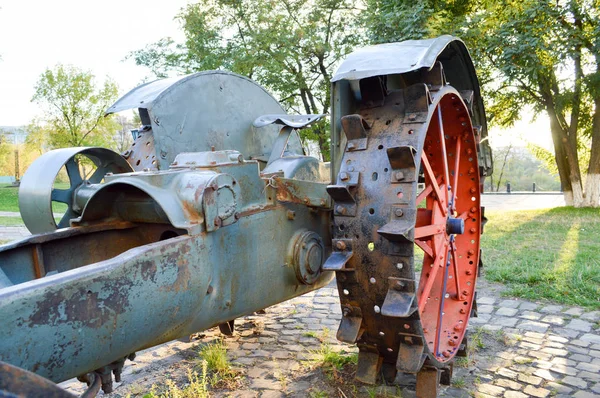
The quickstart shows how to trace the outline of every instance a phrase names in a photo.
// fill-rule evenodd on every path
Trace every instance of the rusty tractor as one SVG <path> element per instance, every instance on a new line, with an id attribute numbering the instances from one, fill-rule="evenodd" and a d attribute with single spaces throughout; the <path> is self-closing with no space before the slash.
<path id="1" fill-rule="evenodd" d="M 480 244 L 484 215 L 479 201 L 484 177 L 491 172 L 491 156 L 487 141 L 486 119 L 475 70 L 465 45 L 452 36 L 379 45 L 356 50 L 342 63 L 332 79 L 331 163 L 305 155 L 297 131 L 319 120 L 323 115 L 290 116 L 268 92 L 247 78 L 223 71 L 210 71 L 143 84 L 117 101 L 106 113 L 138 108 L 142 124 L 130 149 L 121 155 L 105 148 L 69 148 L 50 151 L 34 161 L 23 177 L 18 198 L 22 217 L 32 236 L 0 247 L 0 396 L 72 397 L 54 384 L 75 377 L 89 385 L 84 397 L 112 391 L 113 376 L 118 382 L 125 360 L 134 358 L 135 352 L 218 325 L 224 334 L 232 334 L 235 319 L 327 285 L 335 276 L 343 315 L 337 334 L 338 340 L 359 345 L 357 380 L 374 384 L 380 374 L 392 379 L 398 371 L 416 375 L 417 397 L 436 397 L 439 383 L 449 383 L 454 356 L 464 355 L 468 319 L 476 313 L 476 282 L 481 261 Z M 53 209 L 53 202 L 65 203 L 67 209 L 57 222 Z M 68 188 L 54 185 L 59 172 L 68 176 Z M 95 171 L 82 175 L 83 164 Z"/>

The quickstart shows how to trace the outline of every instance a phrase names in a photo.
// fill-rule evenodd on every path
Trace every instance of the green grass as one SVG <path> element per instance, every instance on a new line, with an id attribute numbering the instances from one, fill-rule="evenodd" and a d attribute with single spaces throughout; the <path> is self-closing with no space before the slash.
<path id="1" fill-rule="evenodd" d="M 24 223 L 21 217 L 7 216 L 0 216 L 0 226 L 24 226 Z M 61 219 L 60 217 L 55 217 L 55 223 L 59 223 Z"/>
<path id="2" fill-rule="evenodd" d="M 19 212 L 18 197 L 18 188 L 11 185 L 0 185 L 0 211 Z M 53 212 L 58 213 L 64 213 L 68 206 L 62 203 L 53 202 Z M 64 189 L 68 188 L 68 183 L 56 183 L 54 186 L 59 189 Z"/>
<path id="3" fill-rule="evenodd" d="M 0 211 L 6 211 L 17 212 L 19 211 L 18 202 L 18 187 L 8 186 L 0 186 Z"/>
<path id="4" fill-rule="evenodd" d="M 200 347 L 198 362 L 204 367 L 205 366 L 209 373 L 207 377 L 211 386 L 218 388 L 238 388 L 242 380 L 242 374 L 237 370 L 232 368 L 231 364 L 227 356 L 227 348 L 223 340 L 219 340 Z"/>
<path id="5" fill-rule="evenodd" d="M 321 367 L 326 373 L 340 371 L 346 365 L 352 364 L 356 365 L 358 361 L 358 354 L 345 352 L 344 350 L 338 351 L 334 350 L 328 343 L 322 343 L 318 349 L 314 350 L 308 350 L 312 357 L 312 358 L 305 363 L 310 368 Z"/>
<path id="6" fill-rule="evenodd" d="M 206 362 L 203 363 L 202 372 L 199 376 L 195 371 L 188 371 L 188 383 L 181 388 L 172 380 L 168 379 L 164 382 L 165 386 L 161 392 L 157 392 L 157 387 L 153 386 L 151 391 L 143 396 L 143 398 L 209 398 L 208 384 L 206 374 L 207 369 Z"/>
<path id="7" fill-rule="evenodd" d="M 508 286 L 507 294 L 528 299 L 547 299 L 564 304 L 600 309 L 600 251 L 598 247 L 600 240 L 600 209 L 577 209 L 570 207 L 531 211 L 509 212 L 491 211 L 486 214 L 489 220 L 482 237 L 483 257 L 485 275 L 488 280 L 502 283 Z"/>
<path id="8" fill-rule="evenodd" d="M 0 217 L 0 226 L 25 226 L 21 217 L 15 217 L 9 216 L 11 217 Z"/>

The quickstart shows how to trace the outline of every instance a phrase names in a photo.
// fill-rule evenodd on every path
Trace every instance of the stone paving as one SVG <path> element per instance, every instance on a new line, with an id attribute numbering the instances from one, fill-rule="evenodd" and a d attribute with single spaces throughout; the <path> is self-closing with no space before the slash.
<path id="1" fill-rule="evenodd" d="M 600 397 L 600 312 L 542 302 L 534 302 L 504 298 L 499 295 L 503 287 L 482 281 L 479 291 L 479 317 L 471 320 L 469 328 L 470 342 L 473 351 L 467 360 L 459 360 L 454 369 L 453 386 L 444 388 L 440 396 L 463 397 L 505 397 L 509 398 L 532 397 Z M 337 342 L 335 334 L 341 316 L 336 288 L 332 285 L 322 289 L 267 309 L 265 315 L 253 315 L 237 321 L 235 336 L 224 338 L 232 365 L 240 370 L 243 380 L 235 390 L 215 391 L 215 397 L 303 397 L 326 396 L 333 397 L 372 396 L 367 388 L 357 384 L 353 393 L 341 392 L 327 383 L 320 370 L 311 368 L 306 361 L 325 343 L 335 351 L 356 352 L 356 347 Z M 175 379 L 182 377 L 198 355 L 196 346 L 220 338 L 218 330 L 214 329 L 200 334 L 191 342 L 172 342 L 143 352 L 131 363 L 126 366 L 122 383 L 117 384 L 114 396 L 124 396 L 149 391 L 152 384 L 163 385 L 166 374 Z M 379 387 L 390 396 L 414 397 L 414 378 L 398 377 L 394 386 Z M 81 392 L 81 383 L 70 381 L 62 385 L 73 392 Z"/>
<path id="2" fill-rule="evenodd" d="M 31 235 L 27 229 L 23 226 L 0 226 L 0 243 L 4 242 L 5 243 L 10 241 L 24 238 Z"/>

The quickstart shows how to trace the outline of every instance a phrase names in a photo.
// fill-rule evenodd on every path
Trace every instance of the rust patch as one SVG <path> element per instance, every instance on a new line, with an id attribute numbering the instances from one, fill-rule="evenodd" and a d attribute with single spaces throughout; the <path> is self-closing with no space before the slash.
<path id="1" fill-rule="evenodd" d="M 80 290 L 69 296 L 66 295 L 64 290 L 53 291 L 47 292 L 37 304 L 35 311 L 29 318 L 29 326 L 33 327 L 37 325 L 54 326 L 67 323 L 75 323 L 92 328 L 98 328 L 107 322 L 116 314 L 124 313 L 129 304 L 128 293 L 133 285 L 132 281 L 127 279 L 106 281 L 101 291 L 103 298 L 99 298 L 99 292 Z M 149 272 L 147 276 L 151 277 Z"/>
<path id="2" fill-rule="evenodd" d="M 143 280 L 148 281 L 146 280 L 151 280 L 154 282 L 156 281 L 155 277 L 156 275 L 157 267 L 155 262 L 151 260 L 146 260 L 140 264 L 141 275 Z"/>

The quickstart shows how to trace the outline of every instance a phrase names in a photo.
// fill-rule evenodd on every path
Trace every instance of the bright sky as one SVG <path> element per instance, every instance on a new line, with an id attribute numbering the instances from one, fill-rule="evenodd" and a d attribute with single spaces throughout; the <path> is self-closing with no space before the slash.
<path id="1" fill-rule="evenodd" d="M 167 36 L 183 40 L 179 24 L 174 17 L 189 0 L 108 0 L 98 1 L 74 0 L 0 0 L 0 125 L 25 125 L 41 111 L 30 101 L 34 93 L 34 87 L 42 71 L 59 63 L 69 64 L 92 71 L 100 82 L 107 75 L 117 81 L 122 95 L 136 86 L 149 74 L 147 68 L 136 66 L 133 60 L 122 61 L 130 51 L 136 50 Z"/>
<path id="2" fill-rule="evenodd" d="M 121 95 L 140 84 L 142 80 L 150 74 L 147 68 L 136 66 L 133 60 L 123 61 L 127 54 L 167 36 L 173 37 L 177 40 L 184 40 L 178 22 L 173 19 L 181 8 L 193 0 L 104 0 L 100 2 L 81 0 L 0 0 L 0 92 L 0 126 L 18 126 L 28 124 L 40 111 L 36 105 L 30 101 L 34 93 L 34 87 L 42 71 L 59 63 L 70 64 L 93 72 L 100 82 L 107 75 L 117 81 Z M 506 146 L 510 140 L 517 145 L 524 145 L 522 137 L 548 148 L 552 148 L 547 119 L 542 117 L 534 124 L 529 124 L 530 115 L 525 115 L 525 120 L 508 131 L 492 130 L 490 135 L 492 146 Z"/>

